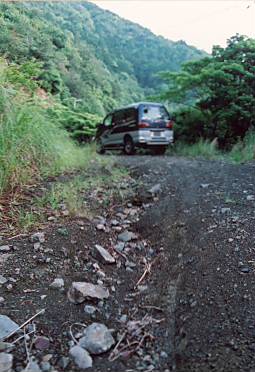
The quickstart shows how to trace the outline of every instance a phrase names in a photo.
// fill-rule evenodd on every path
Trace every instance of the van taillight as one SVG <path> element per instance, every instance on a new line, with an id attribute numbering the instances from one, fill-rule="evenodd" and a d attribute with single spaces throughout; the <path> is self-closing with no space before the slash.
<path id="1" fill-rule="evenodd" d="M 170 121 L 166 124 L 166 128 L 171 129 L 173 129 L 174 122 L 172 120 Z"/>
<path id="2" fill-rule="evenodd" d="M 138 125 L 139 128 L 146 128 L 150 127 L 150 124 L 146 122 L 140 122 Z"/>

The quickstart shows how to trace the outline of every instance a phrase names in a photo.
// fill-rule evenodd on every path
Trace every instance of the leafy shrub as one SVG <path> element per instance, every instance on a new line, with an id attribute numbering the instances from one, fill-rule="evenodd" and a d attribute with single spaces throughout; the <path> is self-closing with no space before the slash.
<path id="1" fill-rule="evenodd" d="M 45 102 L 40 99 L 32 90 L 29 90 L 29 77 L 21 77 L 28 80 L 20 88 L 20 82 L 13 78 L 14 65 L 8 66 L 4 60 L 0 60 L 0 193 L 6 190 L 14 192 L 24 185 L 34 182 L 40 177 L 47 174 L 54 174 L 69 169 L 77 168 L 86 164 L 88 158 L 88 154 L 87 150 L 79 148 L 70 140 L 67 133 L 55 120 L 45 106 Z M 22 67 L 16 67 L 17 71 Z M 28 88 L 25 91 L 24 86 Z"/>

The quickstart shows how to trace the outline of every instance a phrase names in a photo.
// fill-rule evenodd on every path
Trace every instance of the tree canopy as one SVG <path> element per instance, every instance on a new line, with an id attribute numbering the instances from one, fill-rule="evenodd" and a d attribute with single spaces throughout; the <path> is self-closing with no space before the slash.
<path id="1" fill-rule="evenodd" d="M 176 112 L 176 116 L 179 136 L 190 142 L 194 142 L 200 137 L 208 139 L 218 138 L 221 147 L 228 147 L 240 139 L 243 139 L 249 129 L 254 129 L 255 121 L 255 40 L 244 36 L 237 35 L 228 40 L 227 47 L 223 48 L 219 46 L 213 47 L 212 57 L 206 57 L 197 61 L 188 62 L 184 64 L 180 72 L 170 72 L 162 73 L 161 75 L 167 84 L 167 89 L 162 93 L 161 98 L 169 102 L 179 104 L 181 108 Z"/>
<path id="2" fill-rule="evenodd" d="M 156 36 L 148 30 L 133 23 L 125 20 L 88 2 L 79 3 L 43 2 L 20 2 L 8 3 L 0 3 L 0 53 L 10 62 L 14 62 L 18 64 L 34 61 L 41 63 L 42 71 L 39 77 L 41 87 L 60 99 L 61 103 L 79 111 L 102 116 L 108 111 L 119 106 L 143 99 L 148 94 L 154 94 L 158 89 L 160 82 L 157 72 L 164 70 L 178 71 L 182 63 L 188 60 L 201 58 L 205 53 L 182 42 L 172 42 L 161 37 Z"/>

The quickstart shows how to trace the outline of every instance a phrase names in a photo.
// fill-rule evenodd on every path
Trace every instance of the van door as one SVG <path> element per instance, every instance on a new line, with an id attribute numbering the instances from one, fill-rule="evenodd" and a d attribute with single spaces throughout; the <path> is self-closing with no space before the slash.
<path id="1" fill-rule="evenodd" d="M 112 122 L 113 116 L 114 115 L 110 114 L 108 115 L 107 115 L 103 122 L 104 128 L 103 134 L 101 136 L 102 144 L 105 146 L 109 145 L 109 144 L 111 140 L 110 135 L 111 135 L 112 127 Z"/>
<path id="2" fill-rule="evenodd" d="M 136 142 L 138 135 L 137 120 L 138 116 L 137 109 L 133 108 L 127 108 L 115 114 L 113 120 L 115 123 L 113 130 L 115 143 L 118 145 L 123 145 L 124 143 L 124 138 L 126 134 L 129 134 L 132 138 L 134 142 Z"/>
<path id="3" fill-rule="evenodd" d="M 125 130 L 125 110 L 121 110 L 114 113 L 113 117 L 113 121 L 112 138 L 113 144 L 117 146 L 122 144 L 122 141 L 123 133 Z"/>

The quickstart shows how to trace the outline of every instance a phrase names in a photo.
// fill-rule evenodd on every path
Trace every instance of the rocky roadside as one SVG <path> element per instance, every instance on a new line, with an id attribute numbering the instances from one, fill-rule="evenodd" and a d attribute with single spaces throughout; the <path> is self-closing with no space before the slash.
<path id="1" fill-rule="evenodd" d="M 166 360 L 167 354 L 164 350 L 155 354 L 153 346 L 155 342 L 155 330 L 164 320 L 160 307 L 143 301 L 143 293 L 147 291 L 150 271 L 160 251 L 159 247 L 152 246 L 138 234 L 135 227 L 144 211 L 150 207 L 159 191 L 159 185 L 151 189 L 145 190 L 118 204 L 114 201 L 108 208 L 101 208 L 101 214 L 92 218 L 74 218 L 65 223 L 57 223 L 52 218 L 52 225 L 23 238 L 3 239 L 0 243 L 0 372 L 52 372 L 88 370 L 99 371 L 113 370 L 146 371 L 155 369 L 161 360 Z M 136 182 L 131 177 L 125 187 L 133 189 Z"/>

